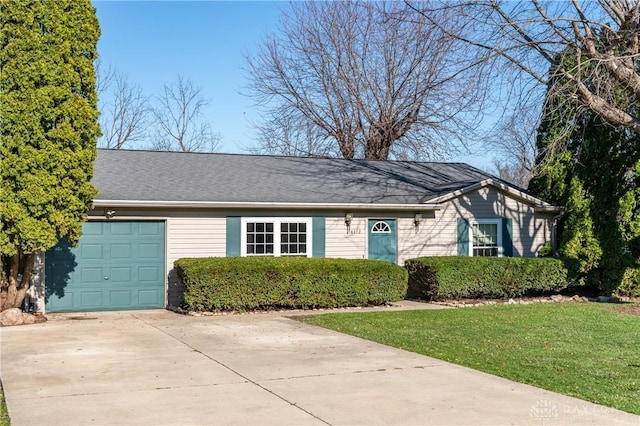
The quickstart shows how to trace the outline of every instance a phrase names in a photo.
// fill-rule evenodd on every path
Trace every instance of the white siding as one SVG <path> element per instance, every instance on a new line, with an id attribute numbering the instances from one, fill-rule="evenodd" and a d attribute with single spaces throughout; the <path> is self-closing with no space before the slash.
<path id="1" fill-rule="evenodd" d="M 443 204 L 443 208 L 435 213 L 435 217 L 423 219 L 417 231 L 411 219 L 398 219 L 399 241 L 399 263 L 403 264 L 406 259 L 422 256 L 457 255 L 457 219 L 461 217 L 471 219 L 511 218 L 513 222 L 513 256 L 531 257 L 536 255 L 541 246 L 552 238 L 551 233 L 553 215 L 546 213 L 536 213 L 533 205 L 514 198 L 489 186 L 463 195 Z"/>
<path id="2" fill-rule="evenodd" d="M 408 259 L 425 256 L 432 256 L 455 255 L 457 249 L 456 234 L 453 235 L 453 239 L 449 238 L 448 221 L 439 218 L 441 212 L 435 212 L 435 216 L 427 217 L 423 216 L 419 226 L 415 227 L 413 218 L 399 218 L 397 222 L 398 232 L 398 263 L 402 265 Z"/>
<path id="3" fill-rule="evenodd" d="M 226 217 L 171 217 L 167 219 L 166 233 L 167 255 L 167 273 L 168 277 L 167 290 L 167 301 L 170 306 L 178 306 L 182 301 L 182 296 L 184 289 L 174 269 L 173 264 L 175 260 L 186 257 L 213 257 L 217 256 L 224 257 L 226 253 Z"/>
<path id="4" fill-rule="evenodd" d="M 348 234 L 346 225 L 343 217 L 326 217 L 325 222 L 326 229 L 325 238 L 325 256 L 332 258 L 344 258 L 361 259 L 367 257 L 366 246 L 367 222 L 365 218 L 355 217 L 353 218 Z"/>
<path id="5" fill-rule="evenodd" d="M 448 204 L 450 214 L 462 216 L 467 218 L 486 219 L 498 217 L 512 218 L 513 222 L 513 256 L 531 257 L 536 255 L 540 247 L 547 241 L 551 241 L 551 229 L 552 215 L 536 213 L 533 205 L 518 200 L 500 191 L 488 187 L 464 195 L 459 197 Z M 453 228 L 454 237 L 457 238 L 457 229 Z"/>
<path id="6" fill-rule="evenodd" d="M 383 218 L 396 219 L 398 234 L 398 263 L 402 265 L 406 259 L 425 256 L 457 255 L 457 221 L 458 217 L 481 219 L 487 219 L 507 217 L 513 219 L 513 247 L 515 256 L 535 256 L 540 247 L 551 238 L 552 214 L 536 213 L 533 204 L 516 199 L 491 187 L 487 187 L 465 194 L 442 205 L 442 209 L 434 212 L 422 212 L 422 219 L 418 227 L 414 226 L 413 212 L 376 214 L 355 214 L 348 233 L 343 214 L 335 214 L 326 215 L 326 257 L 339 258 L 367 258 L 367 223 L 369 218 Z"/>
<path id="7" fill-rule="evenodd" d="M 174 260 L 185 257 L 206 257 L 225 256 L 226 252 L 226 219 L 222 217 L 196 218 L 172 217 L 167 220 L 167 260 L 168 270 L 172 269 Z"/>

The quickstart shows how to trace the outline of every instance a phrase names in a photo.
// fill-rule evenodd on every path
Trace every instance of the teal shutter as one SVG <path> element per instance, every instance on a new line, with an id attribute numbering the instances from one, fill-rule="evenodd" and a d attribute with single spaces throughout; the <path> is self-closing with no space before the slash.
<path id="1" fill-rule="evenodd" d="M 312 217 L 312 257 L 325 257 L 325 231 L 326 227 L 325 222 L 325 217 Z"/>
<path id="2" fill-rule="evenodd" d="M 513 244 L 512 219 L 508 218 L 502 218 L 502 236 L 503 256 L 509 257 L 513 257 Z"/>
<path id="3" fill-rule="evenodd" d="M 226 218 L 226 257 L 239 257 L 241 254 L 241 217 L 232 217 L 230 216 Z"/>
<path id="4" fill-rule="evenodd" d="M 458 242 L 457 240 L 458 254 L 460 256 L 469 256 L 470 243 L 469 238 L 469 230 L 470 226 L 468 220 L 463 218 L 457 218 L 457 232 Z"/>

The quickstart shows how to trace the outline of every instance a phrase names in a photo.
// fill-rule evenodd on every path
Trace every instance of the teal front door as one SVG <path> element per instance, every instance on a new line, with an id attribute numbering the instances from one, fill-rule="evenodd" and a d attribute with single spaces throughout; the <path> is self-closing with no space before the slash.
<path id="1" fill-rule="evenodd" d="M 397 248 L 396 221 L 392 219 L 369 219 L 368 224 L 368 255 L 369 259 L 385 260 L 391 262 L 396 263 L 397 257 Z"/>
<path id="2" fill-rule="evenodd" d="M 45 254 L 45 289 L 46 311 L 51 312 L 68 312 L 164 308 L 165 294 L 165 223 L 161 221 L 101 221 L 85 223 L 78 247 L 74 248 L 64 239 Z"/>

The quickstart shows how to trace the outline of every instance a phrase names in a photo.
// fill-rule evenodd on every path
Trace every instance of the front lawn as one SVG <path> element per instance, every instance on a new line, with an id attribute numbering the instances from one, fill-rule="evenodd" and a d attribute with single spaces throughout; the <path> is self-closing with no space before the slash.
<path id="1" fill-rule="evenodd" d="M 634 413 L 640 415 L 640 318 L 637 314 L 637 306 L 587 303 L 564 303 L 560 304 L 506 305 L 440 310 L 329 314 L 298 318 L 302 321 L 399 348 L 437 358 L 524 383 Z"/>

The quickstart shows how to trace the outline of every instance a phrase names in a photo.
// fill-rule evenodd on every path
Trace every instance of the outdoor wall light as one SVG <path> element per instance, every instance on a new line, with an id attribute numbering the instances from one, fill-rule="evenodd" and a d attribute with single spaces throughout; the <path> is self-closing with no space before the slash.
<path id="1" fill-rule="evenodd" d="M 345 214 L 345 222 L 347 229 L 347 233 L 351 232 L 350 231 L 350 227 L 353 219 L 353 213 L 348 212 L 348 213 Z"/>
<path id="2" fill-rule="evenodd" d="M 105 210 L 105 216 L 107 220 L 108 220 L 112 219 L 115 215 L 115 210 Z"/>
<path id="3" fill-rule="evenodd" d="M 422 214 L 420 213 L 415 213 L 414 216 L 414 224 L 416 228 L 418 228 L 421 222 L 422 218 Z"/>

